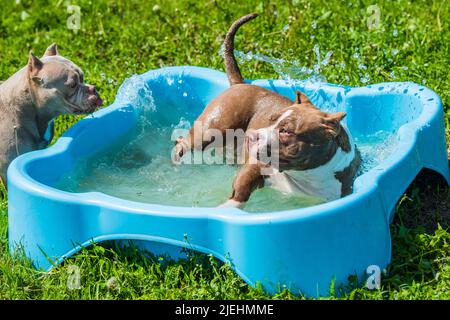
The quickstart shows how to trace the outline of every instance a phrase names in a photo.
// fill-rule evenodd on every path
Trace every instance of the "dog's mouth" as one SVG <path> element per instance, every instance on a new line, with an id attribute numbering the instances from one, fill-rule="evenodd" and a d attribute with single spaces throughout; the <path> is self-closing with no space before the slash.
<path id="1" fill-rule="evenodd" d="M 287 170 L 291 168 L 295 167 L 292 161 L 286 159 L 280 158 L 274 162 L 277 164 L 279 169 L 282 170 Z"/>
<path id="2" fill-rule="evenodd" d="M 293 163 L 293 159 L 288 159 L 280 156 L 279 152 L 277 150 L 273 150 L 270 145 L 268 147 L 263 150 L 258 150 L 256 153 L 256 159 L 261 162 L 267 164 L 271 163 L 272 164 L 277 164 L 280 166 L 286 167 L 290 167 Z"/>
<path id="3" fill-rule="evenodd" d="M 287 165 L 291 164 L 291 161 L 286 159 L 279 158 L 278 161 L 279 164 L 283 165 Z"/>
<path id="4" fill-rule="evenodd" d="M 77 115 L 88 114 L 92 113 L 99 107 L 103 105 L 103 100 L 98 96 L 92 95 L 94 96 L 90 96 L 85 100 L 86 102 L 82 105 L 78 105 L 71 102 L 66 99 L 65 100 L 66 105 L 65 107 L 67 111 L 71 114 Z"/>
<path id="5" fill-rule="evenodd" d="M 89 98 L 87 100 L 91 107 L 95 108 L 94 109 L 103 105 L 103 100 L 99 97 L 101 96 L 95 95 L 91 95 L 93 96 L 89 96 Z"/>

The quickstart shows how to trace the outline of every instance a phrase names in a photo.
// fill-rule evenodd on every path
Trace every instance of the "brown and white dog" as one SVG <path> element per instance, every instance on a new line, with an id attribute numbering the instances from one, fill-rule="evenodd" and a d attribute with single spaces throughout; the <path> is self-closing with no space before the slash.
<path id="1" fill-rule="evenodd" d="M 0 180 L 6 181 L 6 170 L 11 161 L 21 154 L 31 151 L 47 147 L 51 139 L 52 120 L 56 117 L 63 114 L 83 114 L 92 112 L 103 103 L 93 85 L 84 84 L 84 75 L 80 68 L 69 60 L 59 55 L 56 44 L 49 46 L 41 59 L 30 53 L 27 66 L 20 70 L 0 85 Z"/>
<path id="2" fill-rule="evenodd" d="M 348 130 L 340 123 L 346 114 L 342 112 L 328 114 L 316 108 L 305 95 L 299 92 L 295 102 L 269 90 L 250 84 L 245 84 L 234 56 L 234 35 L 241 25 L 255 18 L 258 14 L 249 14 L 239 19 L 232 25 L 225 38 L 224 52 L 226 71 L 231 87 L 211 101 L 195 122 L 193 128 L 201 126 L 203 133 L 210 129 L 220 130 L 225 137 L 226 129 L 242 129 L 246 131 L 246 161 L 239 171 L 233 182 L 233 191 L 229 200 L 221 206 L 243 207 L 255 188 L 270 185 L 284 192 L 294 192 L 300 195 L 312 196 L 325 201 L 333 200 L 351 193 L 353 182 L 360 164 L 360 155 Z M 175 160 L 179 160 L 187 152 L 197 146 L 204 148 L 211 141 L 207 135 L 195 133 L 197 130 L 192 129 L 186 137 L 178 139 L 175 149 Z M 272 155 L 278 153 L 278 169 L 260 159 L 259 152 L 268 147 Z M 277 141 L 277 151 L 272 148 L 271 141 Z"/>

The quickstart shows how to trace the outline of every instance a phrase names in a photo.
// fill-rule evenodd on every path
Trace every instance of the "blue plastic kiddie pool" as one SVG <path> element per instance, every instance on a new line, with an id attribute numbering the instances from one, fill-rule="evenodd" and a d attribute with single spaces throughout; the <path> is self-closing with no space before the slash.
<path id="1" fill-rule="evenodd" d="M 225 73 L 198 67 L 174 67 L 156 70 L 134 77 L 133 94 L 127 95 L 128 88 L 122 88 L 113 104 L 80 121 L 69 130 L 50 148 L 22 155 L 11 164 L 8 171 L 9 238 L 10 250 L 14 251 L 20 246 L 37 267 L 48 269 L 74 254 L 84 246 L 108 240 L 136 240 L 138 244 L 157 253 L 166 252 L 175 256 L 183 247 L 213 255 L 224 261 L 229 261 L 236 272 L 251 286 L 259 282 L 267 292 L 275 292 L 284 287 L 307 296 L 328 295 L 333 279 L 336 286 L 347 284 L 349 275 L 356 275 L 360 281 L 365 280 L 367 267 L 375 265 L 382 270 L 391 260 L 391 241 L 389 227 L 396 203 L 422 168 L 436 170 L 450 183 L 442 104 L 437 94 L 425 87 L 412 83 L 386 83 L 357 88 L 300 81 L 294 89 L 283 80 L 258 80 L 250 82 L 294 99 L 295 89 L 302 90 L 319 109 L 347 111 L 346 125 L 356 139 L 381 131 L 390 133 L 395 139 L 395 145 L 383 160 L 361 174 L 355 181 L 353 194 L 331 202 L 297 209 L 271 212 L 248 212 L 234 208 L 171 206 L 131 201 L 107 195 L 98 191 L 78 193 L 64 191 L 57 187 L 60 178 L 72 171 L 78 162 L 94 158 L 127 135 L 138 123 L 145 103 L 165 106 L 149 112 L 153 126 L 168 126 L 178 123 L 181 117 L 194 120 L 211 100 L 229 86 Z M 151 102 L 144 94 L 146 90 L 152 92 Z"/>

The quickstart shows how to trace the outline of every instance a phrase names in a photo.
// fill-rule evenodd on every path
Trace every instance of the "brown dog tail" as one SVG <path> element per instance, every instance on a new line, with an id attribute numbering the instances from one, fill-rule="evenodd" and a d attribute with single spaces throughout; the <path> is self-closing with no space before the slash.
<path id="1" fill-rule="evenodd" d="M 224 52 L 225 64 L 226 72 L 231 86 L 232 85 L 242 83 L 244 83 L 244 80 L 241 74 L 234 55 L 234 38 L 237 31 L 242 25 L 258 16 L 255 12 L 242 17 L 233 23 L 228 32 L 225 38 L 224 45 Z"/>

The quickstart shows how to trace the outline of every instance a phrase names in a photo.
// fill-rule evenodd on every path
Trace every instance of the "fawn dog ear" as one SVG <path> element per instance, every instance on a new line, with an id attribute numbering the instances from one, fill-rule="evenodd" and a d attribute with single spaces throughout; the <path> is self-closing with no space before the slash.
<path id="1" fill-rule="evenodd" d="M 296 93 L 296 104 L 308 103 L 312 103 L 311 102 L 308 97 L 304 94 L 297 90 Z"/>
<path id="2" fill-rule="evenodd" d="M 44 57 L 50 56 L 54 56 L 59 55 L 57 48 L 56 42 L 52 44 L 46 49 L 46 53 L 45 51 Z"/>
<path id="3" fill-rule="evenodd" d="M 42 80 L 39 76 L 38 78 L 39 71 L 43 68 L 43 62 L 30 51 L 29 55 L 28 66 L 28 71 L 30 79 L 37 83 L 37 84 L 41 84 Z"/>

